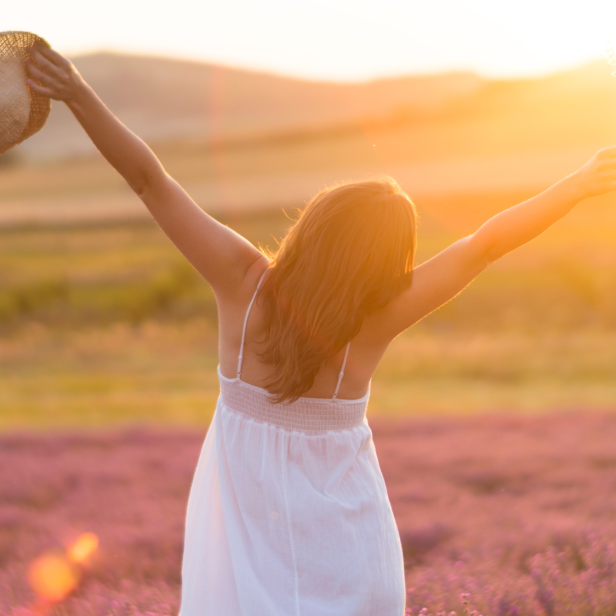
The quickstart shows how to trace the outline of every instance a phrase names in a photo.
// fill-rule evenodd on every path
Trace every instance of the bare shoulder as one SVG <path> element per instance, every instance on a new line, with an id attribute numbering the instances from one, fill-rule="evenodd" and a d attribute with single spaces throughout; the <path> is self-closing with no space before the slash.
<path id="1" fill-rule="evenodd" d="M 265 255 L 258 253 L 251 260 L 247 266 L 243 277 L 236 284 L 224 286 L 212 287 L 216 298 L 219 310 L 224 307 L 226 309 L 245 308 L 255 291 L 260 278 L 268 266 L 270 262 Z"/>
<path id="2" fill-rule="evenodd" d="M 351 341 L 350 366 L 355 375 L 359 380 L 367 382 L 371 379 L 388 347 L 391 342 L 396 336 L 392 334 L 390 321 L 395 312 L 391 302 L 383 308 L 365 317 L 360 330 L 356 337 Z"/>
<path id="3" fill-rule="evenodd" d="M 393 299 L 380 309 L 366 317 L 362 326 L 361 335 L 363 345 L 370 349 L 383 349 L 383 352 L 396 336 L 401 333 L 401 318 L 405 313 L 409 301 L 408 296 L 410 290 L 406 290 Z"/>
<path id="4" fill-rule="evenodd" d="M 432 312 L 455 297 L 467 287 L 489 264 L 484 246 L 475 236 L 469 236 L 459 240 L 427 261 L 414 268 L 411 285 L 375 315 L 373 327 L 376 335 L 390 342 L 401 333 Z"/>

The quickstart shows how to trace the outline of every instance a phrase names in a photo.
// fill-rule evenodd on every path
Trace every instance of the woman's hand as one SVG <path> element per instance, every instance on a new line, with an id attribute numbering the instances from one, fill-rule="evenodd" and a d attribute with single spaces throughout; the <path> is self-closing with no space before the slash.
<path id="1" fill-rule="evenodd" d="M 26 65 L 30 77 L 28 81 L 29 87 L 37 93 L 44 96 L 69 103 L 75 99 L 84 86 L 84 81 L 70 61 L 54 50 L 40 45 L 35 45 L 29 50 L 36 64 L 27 60 Z"/>
<path id="2" fill-rule="evenodd" d="M 580 201 L 586 198 L 600 195 L 616 189 L 616 147 L 610 147 L 598 151 L 593 158 L 577 171 L 564 180 L 569 182 L 576 196 Z"/>

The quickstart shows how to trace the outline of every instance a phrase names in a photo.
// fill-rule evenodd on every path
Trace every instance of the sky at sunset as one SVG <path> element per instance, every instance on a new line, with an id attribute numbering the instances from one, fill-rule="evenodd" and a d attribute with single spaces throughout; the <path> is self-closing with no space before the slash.
<path id="1" fill-rule="evenodd" d="M 313 79 L 352 80 L 413 73 L 471 70 L 487 76 L 504 77 L 545 74 L 604 57 L 608 39 L 616 40 L 616 0 L 517 0 L 513 2 L 486 0 L 297 0 L 176 0 L 172 2 L 135 0 L 107 0 L 103 3 L 77 0 L 10 2 L 2 10 L 0 30 L 30 30 L 43 36 L 62 53 L 75 54 L 103 49 L 190 58 Z"/>

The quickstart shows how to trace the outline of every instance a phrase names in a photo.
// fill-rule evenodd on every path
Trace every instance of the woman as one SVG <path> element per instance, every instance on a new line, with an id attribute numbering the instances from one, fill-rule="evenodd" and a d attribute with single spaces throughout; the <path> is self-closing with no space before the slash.
<path id="1" fill-rule="evenodd" d="M 42 95 L 65 101 L 99 150 L 142 200 L 162 229 L 213 288 L 218 306 L 220 329 L 220 398 L 199 459 L 188 504 L 183 567 L 182 616 L 369 616 L 402 616 L 405 599 L 403 560 L 399 536 L 365 416 L 371 378 L 387 346 L 396 336 L 457 294 L 491 263 L 540 234 L 585 198 L 616 189 L 616 148 L 602 150 L 585 166 L 536 197 L 494 216 L 473 234 L 458 241 L 430 260 L 415 268 L 415 209 L 409 197 L 390 179 L 347 184 L 321 192 L 311 201 L 272 259 L 202 211 L 165 171 L 151 150 L 112 115 L 66 59 L 51 49 L 42 48 L 32 51 L 38 68 L 30 63 L 30 87 Z"/>

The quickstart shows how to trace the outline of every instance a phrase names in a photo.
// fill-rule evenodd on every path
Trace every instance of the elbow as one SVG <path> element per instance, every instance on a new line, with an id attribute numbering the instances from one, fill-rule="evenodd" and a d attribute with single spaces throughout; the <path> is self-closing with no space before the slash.
<path id="1" fill-rule="evenodd" d="M 131 189 L 142 201 L 148 196 L 156 186 L 160 184 L 162 179 L 166 174 L 162 168 L 148 169 L 139 170 L 128 182 Z"/>
<path id="2" fill-rule="evenodd" d="M 473 251 L 477 260 L 486 267 L 495 261 L 501 256 L 497 252 L 494 244 L 486 234 L 479 232 L 477 232 L 470 236 L 469 235 L 469 240 L 475 249 Z"/>
<path id="3" fill-rule="evenodd" d="M 128 182 L 131 189 L 139 198 L 143 200 L 147 196 L 148 192 L 148 187 L 147 183 L 138 178 L 139 179 L 132 180 Z"/>

